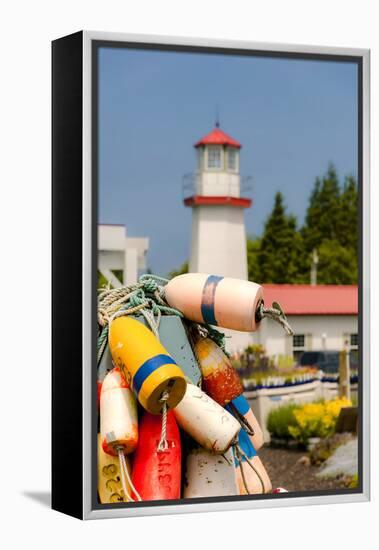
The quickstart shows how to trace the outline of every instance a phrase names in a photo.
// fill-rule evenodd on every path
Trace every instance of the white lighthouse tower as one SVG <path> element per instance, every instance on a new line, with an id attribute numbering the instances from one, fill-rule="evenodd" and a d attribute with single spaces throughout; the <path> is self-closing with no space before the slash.
<path id="1" fill-rule="evenodd" d="M 192 209 L 192 235 L 189 271 L 232 277 L 246 280 L 248 276 L 247 263 L 247 248 L 244 215 L 244 210 L 250 207 L 252 202 L 250 198 L 241 196 L 240 159 L 241 144 L 221 130 L 217 122 L 215 128 L 194 145 L 197 152 L 197 172 L 184 176 L 184 204 Z M 232 337 L 228 346 L 231 352 L 242 348 L 252 341 L 249 334 L 228 332 Z"/>
<path id="2" fill-rule="evenodd" d="M 247 263 L 246 236 L 244 218 L 244 209 L 251 206 L 251 198 L 241 197 L 240 164 L 240 154 L 241 144 L 221 130 L 217 125 L 211 132 L 196 143 L 194 147 L 197 151 L 197 171 L 189 176 L 185 176 L 185 182 L 184 189 L 186 193 L 184 200 L 185 205 L 192 208 L 192 235 L 189 271 L 207 273 L 243 279 L 247 279 Z"/>

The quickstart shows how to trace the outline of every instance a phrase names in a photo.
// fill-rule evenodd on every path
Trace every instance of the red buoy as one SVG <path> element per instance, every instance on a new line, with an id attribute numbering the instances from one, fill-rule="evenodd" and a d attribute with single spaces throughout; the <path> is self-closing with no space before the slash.
<path id="1" fill-rule="evenodd" d="M 173 412 L 168 410 L 166 434 L 167 450 L 157 451 L 161 436 L 162 422 L 162 415 L 153 415 L 147 412 L 143 414 L 139 427 L 139 442 L 134 455 L 132 471 L 132 481 L 142 500 L 167 500 L 180 498 L 181 480 L 181 443 L 179 430 Z"/>

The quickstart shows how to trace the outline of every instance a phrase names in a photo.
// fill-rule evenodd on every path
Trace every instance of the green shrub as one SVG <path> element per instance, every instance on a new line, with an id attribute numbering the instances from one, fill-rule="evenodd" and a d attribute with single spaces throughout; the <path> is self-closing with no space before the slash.
<path id="1" fill-rule="evenodd" d="M 273 438 L 274 437 L 280 439 L 286 439 L 287 440 L 292 438 L 289 429 L 290 426 L 295 426 L 296 422 L 294 414 L 294 410 L 298 407 L 295 403 L 288 403 L 290 404 L 283 405 L 273 409 L 270 412 L 267 419 L 267 428 Z"/>

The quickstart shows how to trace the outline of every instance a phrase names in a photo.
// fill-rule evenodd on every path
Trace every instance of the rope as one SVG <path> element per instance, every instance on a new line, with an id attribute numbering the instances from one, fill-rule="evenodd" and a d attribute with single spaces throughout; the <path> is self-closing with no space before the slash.
<path id="1" fill-rule="evenodd" d="M 145 274 L 140 277 L 139 282 L 135 284 L 114 289 L 110 288 L 100 289 L 98 299 L 98 323 L 101 328 L 97 344 L 97 363 L 99 364 L 101 358 L 108 341 L 109 325 L 116 318 L 127 315 L 132 315 L 138 313 L 142 315 L 155 336 L 159 339 L 159 328 L 162 315 L 176 315 L 183 318 L 183 314 L 178 310 L 169 306 L 163 298 L 163 289 L 168 280 L 155 275 Z"/>
<path id="2" fill-rule="evenodd" d="M 133 502 L 135 501 L 128 491 L 126 481 L 128 482 L 132 490 L 134 495 L 136 496 L 138 501 L 142 501 L 142 499 L 131 480 L 124 453 L 124 448 L 121 446 L 117 448 L 117 450 L 120 464 L 121 478 L 122 485 L 124 493 L 129 501 Z"/>
<path id="3" fill-rule="evenodd" d="M 133 501 L 133 499 L 130 494 L 128 490 L 126 482 L 125 469 L 127 469 L 125 458 L 122 447 L 117 448 L 118 453 L 119 463 L 120 463 L 121 481 L 123 490 L 126 501 Z"/>
<path id="4" fill-rule="evenodd" d="M 262 494 L 266 493 L 265 486 L 263 480 L 261 476 L 250 460 L 245 453 L 238 444 L 239 443 L 235 442 L 234 447 L 237 460 L 240 467 L 242 477 L 245 489 L 247 494 L 251 494 L 247 485 L 247 484 L 243 468 L 243 463 L 242 458 L 244 458 L 247 463 L 256 474 L 260 482 L 262 490 Z"/>
<path id="5" fill-rule="evenodd" d="M 256 315 L 258 321 L 259 321 L 266 317 L 271 319 L 279 323 L 288 335 L 292 335 L 294 334 L 293 330 L 288 322 L 284 313 L 280 305 L 276 302 L 273 303 L 272 307 L 265 307 L 263 301 L 261 301 L 257 308 Z"/>
<path id="6" fill-rule="evenodd" d="M 166 451 L 168 449 L 167 432 L 166 434 L 167 428 L 167 401 L 169 397 L 169 393 L 166 389 L 161 396 L 160 402 L 163 404 L 162 409 L 162 424 L 161 435 L 160 440 L 158 444 L 157 451 L 160 452 Z"/>
<path id="7" fill-rule="evenodd" d="M 255 433 L 253 428 L 247 420 L 238 410 L 235 405 L 231 402 L 228 403 L 228 404 L 232 412 L 232 413 L 240 424 L 243 430 L 250 436 L 254 436 Z"/>
<path id="8" fill-rule="evenodd" d="M 99 364 L 104 351 L 107 344 L 108 334 L 108 326 L 105 326 L 101 332 L 99 338 L 98 336 L 97 349 L 97 364 Z"/>

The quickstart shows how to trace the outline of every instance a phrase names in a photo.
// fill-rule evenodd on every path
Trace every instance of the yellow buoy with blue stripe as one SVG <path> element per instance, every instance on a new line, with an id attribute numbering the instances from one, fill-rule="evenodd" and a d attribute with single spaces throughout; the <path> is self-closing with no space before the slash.
<path id="1" fill-rule="evenodd" d="M 109 332 L 109 346 L 114 364 L 121 369 L 126 379 L 131 385 L 141 405 L 149 412 L 153 414 L 158 414 L 162 412 L 163 404 L 162 398 L 167 391 L 168 397 L 166 402 L 168 408 L 175 408 L 183 397 L 186 390 L 186 381 L 183 372 L 153 333 L 140 322 L 127 316 L 123 316 L 115 319 L 111 322 Z"/>

